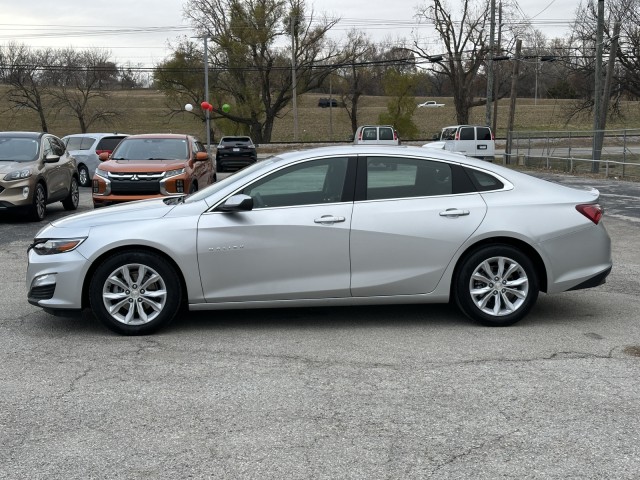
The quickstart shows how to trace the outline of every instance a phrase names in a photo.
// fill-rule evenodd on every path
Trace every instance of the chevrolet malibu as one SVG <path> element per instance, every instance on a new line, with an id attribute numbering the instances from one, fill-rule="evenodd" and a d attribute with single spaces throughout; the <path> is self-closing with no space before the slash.
<path id="1" fill-rule="evenodd" d="M 178 317 L 181 311 L 251 308 L 456 302 L 463 314 L 487 326 L 508 326 L 522 319 L 533 307 L 540 291 L 550 294 L 602 285 L 612 267 L 610 239 L 603 224 L 598 191 L 572 189 L 454 153 L 417 147 L 352 145 L 286 153 L 261 161 L 194 194 L 134 202 L 59 219 L 39 231 L 29 249 L 27 275 L 28 301 L 53 314 L 90 307 L 100 321 L 115 332 L 130 335 L 151 333 Z"/>

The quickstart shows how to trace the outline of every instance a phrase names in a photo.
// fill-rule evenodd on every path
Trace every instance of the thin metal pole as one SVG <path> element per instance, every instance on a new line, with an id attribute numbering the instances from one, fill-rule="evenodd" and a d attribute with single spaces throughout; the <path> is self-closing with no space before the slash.
<path id="1" fill-rule="evenodd" d="M 486 102 L 485 123 L 487 126 L 491 126 L 493 88 L 494 78 L 494 70 L 493 59 L 494 55 L 495 19 L 495 0 L 491 0 L 490 9 L 491 7 L 490 19 L 491 17 L 490 23 L 489 55 L 487 69 L 487 87 Z"/>
<path id="2" fill-rule="evenodd" d="M 292 73 L 292 104 L 294 120 L 294 141 L 297 142 L 298 140 L 298 122 L 297 99 L 297 86 L 296 69 L 295 30 L 295 19 L 292 12 L 290 21 L 291 25 L 291 51 Z"/>
<path id="3" fill-rule="evenodd" d="M 209 92 L 208 69 L 208 39 L 205 35 L 204 40 L 204 57 L 205 93 L 205 102 L 209 103 Z M 211 137 L 210 132 L 210 111 L 207 109 L 205 113 L 206 119 L 206 128 L 207 148 L 207 152 L 210 152 Z"/>

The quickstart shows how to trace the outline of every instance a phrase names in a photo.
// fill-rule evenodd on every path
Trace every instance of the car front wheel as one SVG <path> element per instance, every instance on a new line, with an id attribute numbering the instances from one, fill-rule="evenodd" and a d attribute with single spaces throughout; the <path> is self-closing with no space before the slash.
<path id="1" fill-rule="evenodd" d="M 182 300 L 182 288 L 176 271 L 167 261 L 154 253 L 142 251 L 130 251 L 116 254 L 105 260 L 95 271 L 89 289 L 89 294 L 92 310 L 101 322 L 111 330 L 124 335 L 143 335 L 151 333 L 168 324 L 177 316 Z"/>
<path id="2" fill-rule="evenodd" d="M 37 221 L 41 221 L 45 218 L 46 212 L 46 192 L 44 187 L 41 183 L 37 183 L 35 187 L 33 197 L 32 204 L 29 210 L 29 217 L 33 220 Z"/>
<path id="3" fill-rule="evenodd" d="M 457 304 L 464 314 L 486 326 L 509 326 L 524 318 L 536 302 L 539 291 L 539 285 L 536 271 L 530 259 L 519 250 L 509 245 L 494 245 L 480 248 L 465 258 L 462 263 L 455 280 L 455 296 Z"/>

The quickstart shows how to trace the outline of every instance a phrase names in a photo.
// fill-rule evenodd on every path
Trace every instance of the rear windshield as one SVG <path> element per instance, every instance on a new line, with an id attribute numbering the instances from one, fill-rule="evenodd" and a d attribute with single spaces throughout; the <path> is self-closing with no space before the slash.
<path id="1" fill-rule="evenodd" d="M 188 158 L 188 147 L 186 138 L 175 139 L 159 138 L 127 138 L 121 141 L 113 153 L 112 159 L 119 160 L 183 160 Z"/>
<path id="2" fill-rule="evenodd" d="M 250 137 L 242 136 L 235 136 L 233 137 L 223 137 L 220 142 L 220 144 L 238 144 L 236 143 L 248 144 L 252 143 L 252 141 Z"/>
<path id="3" fill-rule="evenodd" d="M 1 137 L 0 140 L 0 161 L 30 162 L 35 160 L 38 158 L 39 146 L 39 140 L 31 138 Z"/>
<path id="4" fill-rule="evenodd" d="M 117 145 L 121 142 L 124 137 L 104 137 L 99 141 L 97 147 L 96 145 L 96 150 L 109 151 L 113 151 Z"/>
<path id="5" fill-rule="evenodd" d="M 75 137 L 70 137 L 65 140 L 67 150 L 71 151 L 72 150 L 88 150 L 92 146 L 96 139 L 92 137 L 77 136 Z"/>

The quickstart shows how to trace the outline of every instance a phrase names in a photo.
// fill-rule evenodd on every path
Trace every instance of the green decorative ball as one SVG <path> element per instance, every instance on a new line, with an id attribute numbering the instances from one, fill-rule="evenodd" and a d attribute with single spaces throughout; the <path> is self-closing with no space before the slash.
<path id="1" fill-rule="evenodd" d="M 228 113 L 229 112 L 231 108 L 230 105 L 225 103 L 225 104 L 222 105 L 222 110 L 224 113 Z"/>

